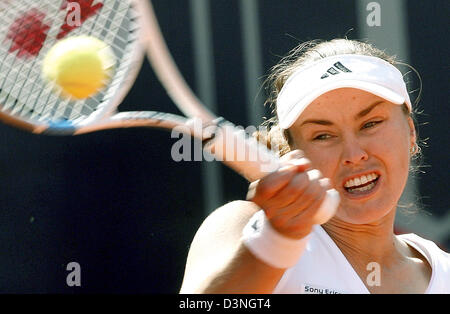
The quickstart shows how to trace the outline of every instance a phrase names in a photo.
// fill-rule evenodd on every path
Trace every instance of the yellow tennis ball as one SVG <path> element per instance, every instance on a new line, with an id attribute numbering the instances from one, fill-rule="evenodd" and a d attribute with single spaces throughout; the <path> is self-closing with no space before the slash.
<path id="1" fill-rule="evenodd" d="M 113 52 L 107 44 L 97 38 L 89 36 L 77 36 L 64 39 L 55 44 L 48 52 L 43 61 L 42 74 L 45 79 L 58 85 L 62 90 L 64 95 L 77 99 L 81 99 L 93 96 L 105 86 L 113 75 L 115 64 L 115 57 Z"/>

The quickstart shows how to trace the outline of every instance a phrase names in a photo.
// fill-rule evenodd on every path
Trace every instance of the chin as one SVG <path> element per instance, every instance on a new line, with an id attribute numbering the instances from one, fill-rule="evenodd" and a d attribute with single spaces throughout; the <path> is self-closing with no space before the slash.
<path id="1" fill-rule="evenodd" d="M 382 219 L 392 211 L 396 209 L 395 203 L 391 202 L 386 202 L 383 204 L 368 204 L 373 202 L 369 202 L 365 204 L 354 205 L 356 204 L 342 204 L 339 209 L 335 217 L 347 223 L 358 225 L 375 223 Z"/>

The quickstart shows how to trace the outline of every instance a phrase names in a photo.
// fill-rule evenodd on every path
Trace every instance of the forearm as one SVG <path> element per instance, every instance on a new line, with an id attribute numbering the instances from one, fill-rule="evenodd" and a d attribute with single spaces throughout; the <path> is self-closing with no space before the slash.
<path id="1" fill-rule="evenodd" d="M 225 264 L 221 270 L 211 275 L 205 282 L 199 293 L 207 293 L 230 294 L 236 293 L 251 294 L 259 294 L 272 293 L 285 271 L 285 269 L 279 269 L 270 266 L 257 259 L 241 242 L 236 252 L 229 262 Z"/>

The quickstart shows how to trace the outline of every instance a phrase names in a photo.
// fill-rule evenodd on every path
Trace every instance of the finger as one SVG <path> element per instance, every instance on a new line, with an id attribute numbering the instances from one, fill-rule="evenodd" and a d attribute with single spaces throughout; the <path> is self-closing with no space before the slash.
<path id="1" fill-rule="evenodd" d="M 313 170 L 309 170 L 303 174 L 298 175 L 292 179 L 290 183 L 273 197 L 272 199 L 278 200 L 278 204 L 273 204 L 273 209 L 278 208 L 287 207 L 293 203 L 301 197 L 305 198 L 306 202 L 309 198 L 311 194 L 318 192 L 320 188 L 326 185 L 327 181 L 320 181 L 322 180 L 320 171 L 316 169 L 311 169 Z M 285 212 L 281 208 L 281 213 Z"/>
<path id="2" fill-rule="evenodd" d="M 270 220 L 272 225 L 276 230 L 285 235 L 294 238 L 302 238 L 308 234 L 309 234 L 312 227 L 315 224 L 314 219 L 318 210 L 320 207 L 325 197 L 325 193 L 323 196 L 319 196 L 314 200 L 306 205 L 304 210 L 299 214 L 293 217 L 289 215 L 282 215 Z"/>
<path id="3" fill-rule="evenodd" d="M 309 225 L 311 224 L 315 224 L 315 218 L 326 196 L 326 191 L 321 194 L 309 204 L 307 209 L 303 211 L 298 215 L 294 217 L 290 220 L 290 222 L 293 226 L 297 226 L 300 227 L 305 224 Z"/>
<path id="4" fill-rule="evenodd" d="M 311 200 L 306 204 L 304 204 L 305 208 L 298 214 L 293 217 L 286 219 L 289 215 L 285 215 L 271 220 L 272 225 L 280 232 L 288 236 L 296 238 L 301 238 L 307 235 L 312 227 L 315 223 L 314 219 L 325 197 L 325 193 L 321 193 L 316 196 L 316 198 Z"/>
<path id="5" fill-rule="evenodd" d="M 290 151 L 290 152 L 280 157 L 280 162 L 283 162 L 281 163 L 294 159 L 299 159 L 304 157 L 304 155 L 303 151 L 297 149 L 297 150 Z"/>
<path id="6" fill-rule="evenodd" d="M 292 165 L 297 166 L 297 171 L 299 172 L 303 172 L 309 170 L 307 169 L 311 169 L 311 163 L 309 159 L 305 158 L 302 158 L 298 159 L 292 159 L 288 161 L 287 162 L 288 165 Z"/>
<path id="7" fill-rule="evenodd" d="M 261 179 L 253 185 L 251 184 L 249 188 L 256 190 L 249 193 L 251 197 L 250 200 L 256 203 L 261 202 L 274 196 L 279 190 L 283 189 L 298 172 L 298 169 L 304 167 L 304 165 L 299 166 L 290 164 L 292 165 L 287 165 L 277 171 L 270 174 Z"/>
<path id="8" fill-rule="evenodd" d="M 319 184 L 326 190 L 328 190 L 332 188 L 331 182 L 330 179 L 326 178 L 322 178 L 320 179 L 319 180 Z"/>
<path id="9" fill-rule="evenodd" d="M 308 210 L 318 199 L 324 198 L 325 194 L 325 189 L 320 185 L 318 181 L 309 182 L 309 183 L 305 190 L 297 198 L 294 202 L 284 208 L 276 210 L 270 211 L 267 215 L 268 218 L 269 216 L 273 217 L 284 216 L 288 219 L 292 219 L 292 218 L 303 214 L 303 212 Z"/>
<path id="10" fill-rule="evenodd" d="M 320 182 L 322 176 L 319 170 L 313 169 L 303 173 L 299 174 L 292 179 L 287 186 L 282 189 L 271 198 L 265 201 L 264 207 L 267 208 L 266 216 L 271 217 L 278 212 L 281 214 L 285 213 L 290 205 L 295 202 L 300 198 L 304 199 L 305 203 L 310 198 L 309 194 L 316 193 L 322 186 L 322 184 L 326 184 L 326 181 Z"/>
<path id="11" fill-rule="evenodd" d="M 269 209 L 267 215 L 272 217 L 272 212 L 282 210 L 287 207 L 298 199 L 304 192 L 308 187 L 309 184 L 311 183 L 307 174 L 305 173 L 297 173 L 284 188 L 280 190 L 274 195 L 270 198 L 266 200 L 265 204 L 265 208 Z"/>
<path id="12" fill-rule="evenodd" d="M 294 165 L 300 166 L 303 168 L 298 170 L 300 171 L 306 171 L 304 170 L 310 168 L 311 164 L 311 163 L 308 159 L 304 157 L 304 153 L 300 150 L 295 150 L 283 156 L 280 159 L 281 168 L 284 166 L 293 164 Z"/>
<path id="13" fill-rule="evenodd" d="M 311 169 L 306 172 L 310 181 L 318 181 L 321 177 L 322 179 L 322 175 L 320 171 L 316 169 Z"/>

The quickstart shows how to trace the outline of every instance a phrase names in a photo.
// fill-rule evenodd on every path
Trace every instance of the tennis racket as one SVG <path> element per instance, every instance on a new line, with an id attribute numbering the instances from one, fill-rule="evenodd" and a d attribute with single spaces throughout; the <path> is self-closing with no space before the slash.
<path id="1" fill-rule="evenodd" d="M 151 127 L 171 130 L 177 128 L 201 140 L 205 150 L 249 180 L 254 181 L 279 168 L 280 164 L 275 154 L 229 122 L 216 116 L 204 107 L 188 86 L 176 66 L 161 33 L 151 2 L 147 0 L 39 0 L 0 0 L 0 120 L 6 123 L 37 134 L 62 135 L 75 135 L 109 129 L 135 127 Z M 42 61 L 48 51 L 58 41 L 68 36 L 89 35 L 102 40 L 112 48 L 116 58 L 115 72 L 108 85 L 90 98 L 77 100 L 61 97 L 51 84 L 41 78 Z M 118 107 L 133 85 L 146 56 L 158 78 L 175 104 L 186 117 L 161 112 L 149 111 L 118 112 Z M 318 223 L 323 223 L 333 216 L 340 200 L 336 190 L 329 190 L 316 219 Z M 196 121 L 201 121 L 204 131 L 207 127 L 209 132 L 197 132 L 194 127 Z M 79 24 L 70 19 L 75 9 L 79 9 Z"/>

